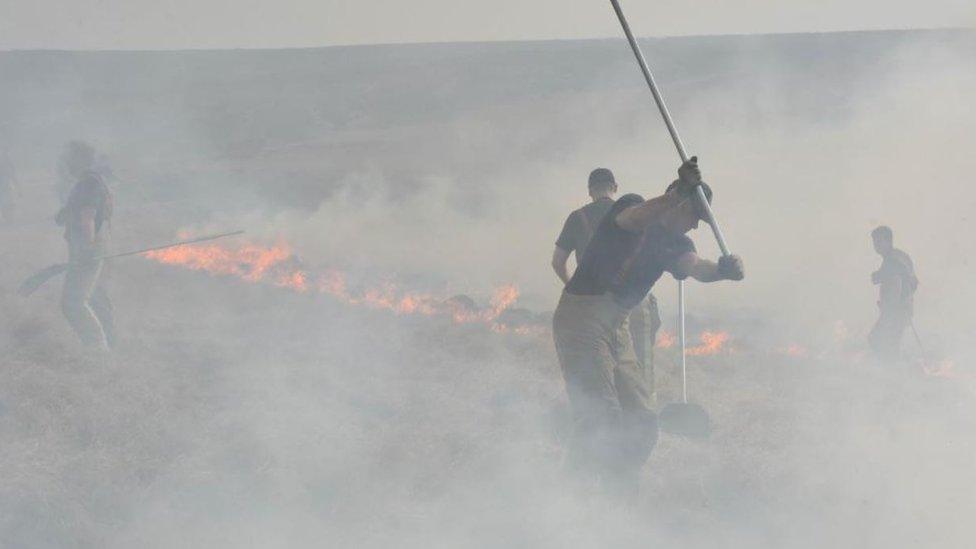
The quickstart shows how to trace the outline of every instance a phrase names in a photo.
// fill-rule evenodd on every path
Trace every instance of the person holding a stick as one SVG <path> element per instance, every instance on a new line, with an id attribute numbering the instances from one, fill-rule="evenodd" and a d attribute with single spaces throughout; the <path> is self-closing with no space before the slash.
<path id="1" fill-rule="evenodd" d="M 646 296 L 665 271 L 680 280 L 690 276 L 699 281 L 741 280 L 745 275 L 740 257 L 726 254 L 717 263 L 700 258 L 692 241 L 685 235 L 707 217 L 697 199 L 699 188 L 710 201 L 712 190 L 702 181 L 696 158 L 691 158 L 679 167 L 679 179 L 673 182 L 662 196 L 647 200 L 636 194 L 626 194 L 616 201 L 598 226 L 576 270 L 563 292 L 553 318 L 554 340 L 568 395 L 574 428 L 566 458 L 571 469 L 599 482 L 607 493 L 629 499 L 637 496 L 639 472 L 657 440 L 657 419 L 652 407 L 650 390 L 640 370 L 628 329 L 628 315 Z"/>
<path id="2" fill-rule="evenodd" d="M 113 200 L 112 193 L 99 175 L 93 170 L 94 150 L 89 147 L 76 147 L 63 159 L 65 169 L 75 182 L 56 218 L 58 224 L 64 226 L 64 236 L 67 242 L 69 259 L 61 299 L 61 305 L 64 316 L 86 347 L 106 351 L 114 344 L 114 326 L 112 305 L 105 288 L 102 257 L 107 249 L 108 230 L 113 210 Z"/>
<path id="3" fill-rule="evenodd" d="M 883 258 L 880 268 L 872 274 L 872 283 L 879 286 L 879 317 L 869 336 L 869 343 L 878 358 L 890 361 L 898 358 L 903 334 L 912 323 L 914 295 L 918 285 L 912 260 L 905 252 L 894 247 L 892 230 L 886 226 L 879 226 L 871 232 L 874 250 Z"/>

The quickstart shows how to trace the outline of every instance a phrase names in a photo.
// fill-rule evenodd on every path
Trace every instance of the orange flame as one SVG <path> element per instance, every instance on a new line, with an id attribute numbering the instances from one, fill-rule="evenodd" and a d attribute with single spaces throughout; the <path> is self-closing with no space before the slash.
<path id="1" fill-rule="evenodd" d="M 660 330 L 657 336 L 655 345 L 660 348 L 664 348 L 665 349 L 673 347 L 676 344 L 677 340 L 676 336 L 668 331 Z"/>
<path id="2" fill-rule="evenodd" d="M 701 345 L 687 349 L 687 355 L 692 356 L 699 356 L 714 355 L 723 351 L 725 343 L 730 339 L 730 334 L 726 332 L 719 332 L 705 331 L 700 335 Z"/>
<path id="3" fill-rule="evenodd" d="M 300 292 L 305 292 L 308 290 L 307 277 L 304 271 L 299 270 L 280 276 L 274 283 L 277 287 L 288 288 Z"/>
<path id="4" fill-rule="evenodd" d="M 317 288 L 321 293 L 325 293 L 330 295 L 341 301 L 346 301 L 350 299 L 348 295 L 346 281 L 344 275 L 339 271 L 330 269 L 321 275 L 318 280 Z"/>
<path id="5" fill-rule="evenodd" d="M 261 281 L 269 268 L 291 257 L 291 251 L 287 246 L 282 244 L 269 248 L 248 244 L 234 250 L 211 244 L 212 245 L 186 245 L 160 250 L 145 252 L 143 256 L 165 264 L 178 265 L 194 270 L 201 270 L 217 275 L 230 275 L 239 277 L 250 282 Z"/>
<path id="6" fill-rule="evenodd" d="M 491 300 L 491 308 L 490 313 L 492 319 L 496 318 L 503 312 L 515 303 L 519 294 L 518 289 L 513 285 L 507 285 L 496 289 Z"/>
<path id="7" fill-rule="evenodd" d="M 808 350 L 804 347 L 800 345 L 796 344 L 789 344 L 784 351 L 785 354 L 791 357 L 800 358 L 806 357 L 808 354 Z"/>
<path id="8" fill-rule="evenodd" d="M 685 353 L 690 356 L 701 356 L 718 354 L 726 350 L 725 343 L 730 340 L 730 334 L 726 332 L 705 331 L 700 336 L 701 344 L 697 346 L 688 348 Z M 667 349 L 674 347 L 678 342 L 677 335 L 669 331 L 661 330 L 658 333 L 655 345 L 660 348 Z"/>
<path id="9" fill-rule="evenodd" d="M 266 247 L 248 243 L 233 249 L 214 244 L 202 245 L 187 245 L 143 253 L 144 257 L 164 264 L 173 265 L 221 276 L 233 276 L 252 283 L 267 282 L 277 287 L 303 293 L 312 290 L 327 295 L 347 305 L 355 305 L 407 315 L 416 314 L 430 316 L 445 314 L 458 323 L 486 323 L 497 333 L 514 333 L 522 335 L 542 334 L 543 327 L 525 326 L 510 327 L 496 320 L 518 300 L 519 292 L 515 285 L 505 285 L 495 290 L 487 309 L 461 307 L 428 294 L 403 291 L 391 283 L 365 289 L 355 293 L 350 290 L 345 274 L 331 268 L 314 277 L 296 265 L 290 247 L 281 241 L 273 247 Z"/>

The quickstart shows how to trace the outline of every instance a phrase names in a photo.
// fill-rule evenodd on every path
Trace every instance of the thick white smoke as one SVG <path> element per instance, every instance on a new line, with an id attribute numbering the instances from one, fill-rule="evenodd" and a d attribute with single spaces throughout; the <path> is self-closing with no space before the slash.
<path id="1" fill-rule="evenodd" d="M 585 201 L 585 176 L 596 165 L 614 169 L 623 192 L 659 193 L 675 174 L 676 158 L 623 41 L 390 47 L 316 51 L 74 54 L 2 53 L 0 64 L 13 83 L 0 92 L 3 140 L 23 179 L 16 222 L 0 229 L 4 262 L 0 314 L 0 544 L 15 547 L 498 547 L 642 547 L 655 543 L 690 547 L 969 546 L 972 538 L 971 418 L 974 406 L 970 347 L 976 324 L 976 293 L 970 286 L 973 136 L 974 37 L 966 31 L 688 39 L 647 43 L 680 127 L 716 192 L 715 207 L 734 250 L 746 259 L 744 283 L 688 287 L 695 327 L 717 324 L 737 337 L 737 352 L 691 360 L 691 396 L 709 409 L 717 430 L 708 442 L 664 436 L 644 471 L 641 501 L 628 509 L 604 500 L 562 473 L 560 441 L 566 430 L 562 383 L 548 339 L 493 334 L 485 327 L 346 306 L 331 299 L 132 259 L 113 264 L 113 289 L 123 342 L 108 363 L 83 355 L 59 314 L 56 282 L 26 301 L 11 293 L 22 277 L 62 256 L 60 233 L 52 224 L 54 160 L 64 140 L 88 138 L 107 154 L 117 175 L 116 250 L 164 241 L 181 229 L 205 231 L 245 227 L 251 240 L 289 242 L 304 264 L 344 269 L 354 277 L 385 277 L 444 295 L 468 293 L 483 304 L 497 284 L 516 283 L 524 305 L 541 312 L 553 307 L 559 288 L 547 262 L 564 216 Z M 888 223 L 919 269 L 918 326 L 931 354 L 956 361 L 952 378 L 925 377 L 870 362 L 861 342 L 873 319 L 875 294 L 868 277 L 877 264 L 867 233 L 877 224 Z M 662 403 L 678 398 L 673 349 L 659 351 L 658 378 Z M 658 289 L 666 322 L 672 317 L 674 284 L 666 279 Z M 705 228 L 692 235 L 704 256 L 718 253 Z M 804 349 L 792 355 L 776 346 L 789 343 Z"/>

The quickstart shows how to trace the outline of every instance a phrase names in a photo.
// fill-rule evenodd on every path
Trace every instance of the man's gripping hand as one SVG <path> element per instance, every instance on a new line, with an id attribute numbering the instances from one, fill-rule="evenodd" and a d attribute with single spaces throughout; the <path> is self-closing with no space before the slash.
<path id="1" fill-rule="evenodd" d="M 692 193 L 696 187 L 701 185 L 702 181 L 701 171 L 698 165 L 698 160 L 696 155 L 683 163 L 678 170 L 679 179 L 681 183 L 679 187 L 682 193 L 688 195 Z"/>
<path id="2" fill-rule="evenodd" d="M 738 255 L 728 255 L 720 258 L 718 262 L 717 272 L 724 280 L 741 281 L 744 277 L 744 268 L 742 260 Z"/>

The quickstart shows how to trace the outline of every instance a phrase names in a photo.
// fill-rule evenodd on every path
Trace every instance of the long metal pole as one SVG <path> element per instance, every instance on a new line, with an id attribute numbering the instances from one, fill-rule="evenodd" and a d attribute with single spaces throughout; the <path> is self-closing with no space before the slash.
<path id="1" fill-rule="evenodd" d="M 49 266 L 33 274 L 22 283 L 18 289 L 20 296 L 28 297 L 52 278 L 70 269 L 71 263 L 61 263 Z M 201 237 L 193 239 L 126 252 L 97 257 L 94 261 L 99 261 L 146 253 L 152 251 L 170 248 L 178 246 L 213 240 L 244 233 L 243 229 L 231 232 Z"/>
<path id="2" fill-rule="evenodd" d="M 205 236 L 192 239 L 136 250 L 99 257 L 98 260 L 105 260 L 140 254 L 185 245 L 202 242 L 209 241 L 236 235 L 242 234 L 246 231 L 240 230 L 231 232 Z"/>
<path id="3" fill-rule="evenodd" d="M 610 0 L 625 34 L 652 93 L 658 108 L 673 140 L 680 157 L 683 163 L 689 159 L 679 134 L 674 124 L 668 108 L 663 97 L 660 93 L 654 77 L 632 32 L 618 0 Z"/>
<path id="4" fill-rule="evenodd" d="M 689 158 L 663 97 L 660 92 L 654 77 L 638 44 L 632 32 L 618 0 L 610 0 L 642 72 L 653 96 L 656 104 L 671 136 L 681 161 L 686 162 Z M 712 211 L 702 188 L 697 187 L 697 196 L 721 251 L 723 255 L 730 255 L 724 236 Z"/>
<path id="5" fill-rule="evenodd" d="M 679 339 L 681 351 L 682 392 L 683 403 L 688 403 L 687 392 L 687 379 L 686 356 L 686 342 L 685 319 L 685 302 L 684 281 L 680 279 L 679 284 L 678 306 L 679 310 Z"/>

